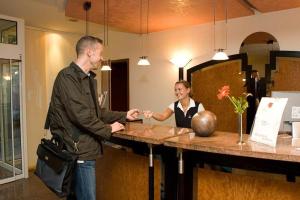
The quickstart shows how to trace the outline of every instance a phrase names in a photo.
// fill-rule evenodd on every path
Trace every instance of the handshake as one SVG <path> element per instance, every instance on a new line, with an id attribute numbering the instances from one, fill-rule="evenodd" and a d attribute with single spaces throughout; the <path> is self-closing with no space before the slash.
<path id="1" fill-rule="evenodd" d="M 139 114 L 143 114 L 146 119 L 148 119 L 152 118 L 153 114 L 153 112 L 151 111 L 148 110 L 144 111 L 140 111 Z"/>
<path id="2" fill-rule="evenodd" d="M 126 115 L 126 119 L 130 120 L 134 120 L 138 118 L 138 116 L 143 114 L 146 119 L 150 119 L 153 115 L 153 112 L 151 111 L 141 111 L 137 109 L 131 109 L 133 110 L 129 110 Z M 111 131 L 112 133 L 120 130 L 124 130 L 125 129 L 124 125 L 118 122 L 114 122 L 113 124 L 110 124 L 112 130 Z"/>
<path id="3" fill-rule="evenodd" d="M 127 119 L 132 120 L 137 119 L 139 115 L 144 115 L 144 118 L 149 119 L 152 117 L 153 117 L 154 113 L 154 112 L 148 110 L 144 111 L 143 111 L 136 109 L 131 109 L 133 110 L 129 110 L 127 113 Z"/>

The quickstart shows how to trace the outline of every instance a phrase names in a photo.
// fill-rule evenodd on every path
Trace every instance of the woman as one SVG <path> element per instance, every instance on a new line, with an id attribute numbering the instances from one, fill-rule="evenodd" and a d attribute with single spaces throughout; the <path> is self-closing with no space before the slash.
<path id="1" fill-rule="evenodd" d="M 195 102 L 190 96 L 191 91 L 191 87 L 189 82 L 182 80 L 175 83 L 175 95 L 177 98 L 179 100 L 169 105 L 169 107 L 162 113 L 155 113 L 151 111 L 144 111 L 144 114 L 145 118 L 152 118 L 159 121 L 163 121 L 167 119 L 174 113 L 175 113 L 176 126 L 178 127 L 191 128 L 191 120 L 194 115 L 198 112 L 203 111 L 205 110 L 202 104 L 200 103 Z"/>

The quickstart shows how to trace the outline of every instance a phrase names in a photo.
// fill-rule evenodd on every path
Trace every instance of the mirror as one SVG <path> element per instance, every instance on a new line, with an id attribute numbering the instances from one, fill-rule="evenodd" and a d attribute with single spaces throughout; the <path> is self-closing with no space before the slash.
<path id="1" fill-rule="evenodd" d="M 245 38 L 241 45 L 240 49 L 240 53 L 247 53 L 248 59 L 248 67 L 251 67 L 251 70 L 257 70 L 261 80 L 263 81 L 270 78 L 267 78 L 268 74 L 269 70 L 268 67 L 270 59 L 270 51 L 279 51 L 280 49 L 279 44 L 274 36 L 266 32 L 256 32 L 252 34 Z M 266 96 L 270 96 L 271 84 L 272 83 L 266 82 L 266 91 L 264 92 Z"/>
<path id="2" fill-rule="evenodd" d="M 271 87 L 272 85 L 270 80 L 271 76 L 270 61 L 270 52 L 280 50 L 279 45 L 276 38 L 272 35 L 266 32 L 255 32 L 244 39 L 241 45 L 240 49 L 240 53 L 246 53 L 248 60 L 248 66 L 246 77 L 246 82 L 244 87 L 247 87 L 247 93 L 252 95 L 247 96 L 248 105 L 247 112 L 247 123 L 246 132 L 250 133 L 251 129 L 255 116 L 257 108 L 262 97 L 271 96 Z"/>
<path id="3" fill-rule="evenodd" d="M 12 21 L 3 19 L 0 19 L 0 43 L 9 44 L 17 44 L 17 23 L 16 21 Z"/>

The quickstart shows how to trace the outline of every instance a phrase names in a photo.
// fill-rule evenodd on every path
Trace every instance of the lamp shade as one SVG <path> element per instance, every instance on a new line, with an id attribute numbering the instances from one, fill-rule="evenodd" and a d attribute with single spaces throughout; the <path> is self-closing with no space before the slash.
<path id="1" fill-rule="evenodd" d="M 110 60 L 106 60 L 101 63 L 103 63 L 101 69 L 101 71 L 110 71 L 111 69 L 110 64 Z"/>
<path id="2" fill-rule="evenodd" d="M 110 71 L 111 69 L 112 68 L 108 65 L 104 65 L 101 67 L 101 71 Z"/>
<path id="3" fill-rule="evenodd" d="M 192 59 L 188 57 L 180 56 L 176 56 L 178 57 L 174 57 L 169 61 L 179 68 L 182 68 L 186 66 Z"/>
<path id="4" fill-rule="evenodd" d="M 149 66 L 150 64 L 149 60 L 148 60 L 147 56 L 141 56 L 137 64 L 140 66 Z"/>
<path id="5" fill-rule="evenodd" d="M 213 60 L 228 60 L 229 58 L 225 52 L 224 53 L 224 49 L 218 49 L 212 59 Z"/>

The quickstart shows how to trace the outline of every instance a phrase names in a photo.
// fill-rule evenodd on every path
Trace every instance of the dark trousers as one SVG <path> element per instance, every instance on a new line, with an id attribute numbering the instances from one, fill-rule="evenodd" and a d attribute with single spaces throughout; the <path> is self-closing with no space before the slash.
<path id="1" fill-rule="evenodd" d="M 255 97 L 251 96 L 250 95 L 247 99 L 248 103 L 247 114 L 246 133 L 249 134 L 250 134 L 251 130 L 255 117 L 257 109 L 256 101 L 257 101 Z"/>

